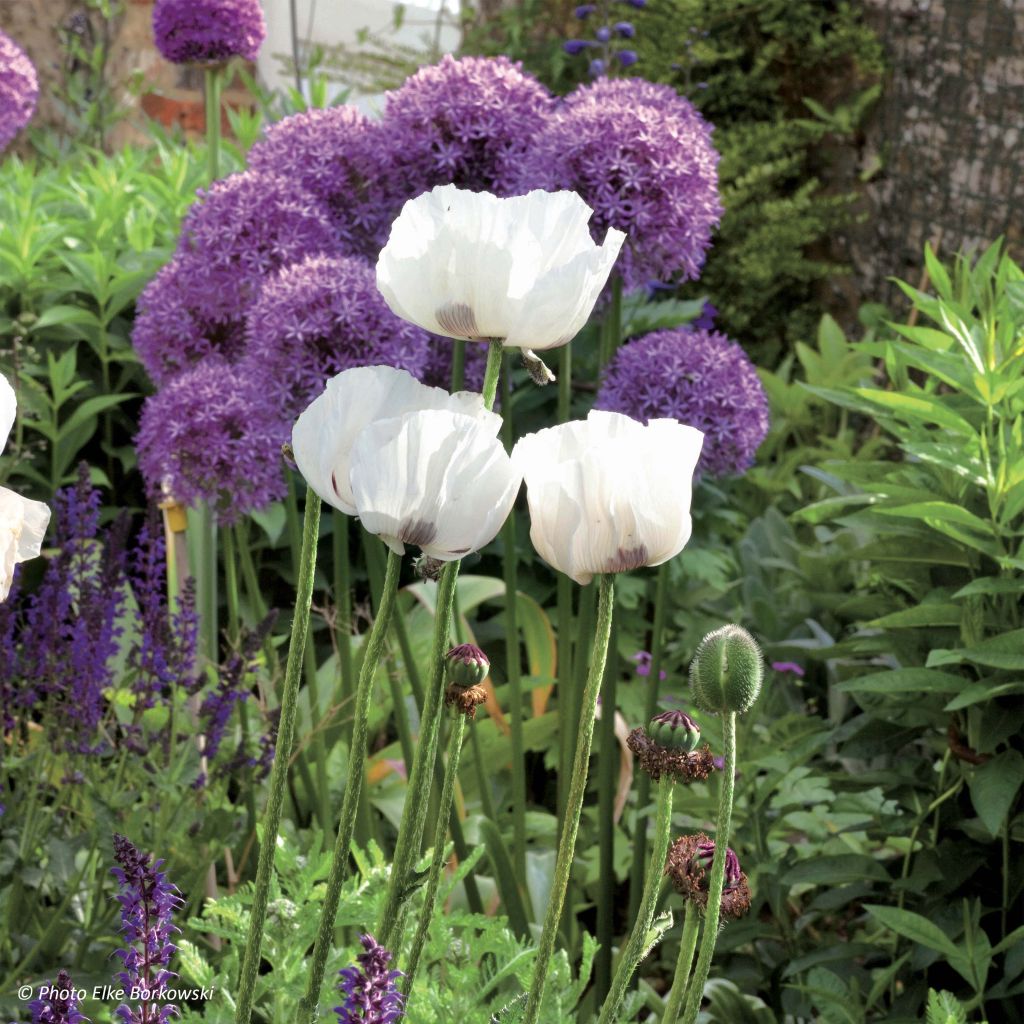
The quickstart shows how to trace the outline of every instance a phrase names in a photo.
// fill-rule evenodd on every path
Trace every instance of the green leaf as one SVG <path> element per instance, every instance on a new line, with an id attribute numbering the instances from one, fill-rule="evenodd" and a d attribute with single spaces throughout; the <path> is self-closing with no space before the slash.
<path id="1" fill-rule="evenodd" d="M 809 857 L 799 862 L 784 873 L 780 881 L 783 886 L 805 884 L 834 886 L 868 879 L 887 881 L 890 877 L 883 865 L 870 856 L 855 854 L 840 854 L 836 855 Z"/>
<path id="2" fill-rule="evenodd" d="M 963 609 L 955 603 L 925 602 L 914 607 L 900 610 L 872 620 L 867 624 L 874 627 L 883 628 L 949 627 L 960 625 Z"/>
<path id="3" fill-rule="evenodd" d="M 971 424 L 939 399 L 921 394 L 911 394 L 901 391 L 884 391 L 868 388 L 853 388 L 853 393 L 871 403 L 897 415 L 910 422 L 945 426 L 954 431 L 965 436 L 974 436 L 977 432 Z"/>
<path id="4" fill-rule="evenodd" d="M 1024 579 L 1008 579 L 1000 577 L 981 577 L 966 585 L 952 595 L 954 599 L 980 595 L 991 595 L 1024 592 Z"/>
<path id="5" fill-rule="evenodd" d="M 977 645 L 956 651 L 961 658 L 975 664 L 990 667 L 1016 670 L 1024 668 L 1024 629 L 1016 629 L 990 638 Z"/>
<path id="6" fill-rule="evenodd" d="M 997 836 L 1019 790 L 1024 781 L 1024 755 L 1015 750 L 1006 750 L 973 770 L 968 779 L 972 802 L 979 817 L 992 836 Z"/>
<path id="7" fill-rule="evenodd" d="M 983 680 L 972 684 L 944 706 L 944 710 L 949 711 L 958 710 L 974 704 L 987 702 L 999 696 L 1024 693 L 1024 682 L 995 683 L 990 681 Z"/>
<path id="8" fill-rule="evenodd" d="M 921 519 L 930 524 L 937 521 L 956 523 L 989 536 L 992 536 L 992 525 L 966 509 L 952 503 L 940 501 L 919 502 L 893 507 L 876 509 L 876 514 Z"/>
<path id="9" fill-rule="evenodd" d="M 865 909 L 884 927 L 918 943 L 941 953 L 948 958 L 956 958 L 961 956 L 961 952 L 948 936 L 937 926 L 921 915 L 894 907 L 875 905 L 865 905 Z"/>
<path id="10" fill-rule="evenodd" d="M 959 693 L 968 682 L 963 676 L 940 672 L 927 668 L 902 668 L 873 673 L 838 683 L 837 689 L 843 692 L 897 693 Z"/>

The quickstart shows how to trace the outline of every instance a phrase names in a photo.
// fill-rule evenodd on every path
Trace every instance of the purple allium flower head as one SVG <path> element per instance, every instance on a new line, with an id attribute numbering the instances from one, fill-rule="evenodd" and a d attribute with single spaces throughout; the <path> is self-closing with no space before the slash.
<path id="1" fill-rule="evenodd" d="M 798 663 L 792 662 L 773 662 L 770 667 L 775 671 L 781 673 L 786 673 L 794 675 L 802 679 L 805 675 L 805 670 Z"/>
<path id="2" fill-rule="evenodd" d="M 623 413 L 645 423 L 652 418 L 674 418 L 706 433 L 697 471 L 714 477 L 742 473 L 753 464 L 755 453 L 770 427 L 767 398 L 752 362 L 740 346 L 721 333 L 677 328 L 653 332 L 621 347 L 608 365 L 594 408 Z"/>
<path id="3" fill-rule="evenodd" d="M 171 381 L 145 403 L 136 440 L 140 468 L 152 495 L 162 494 L 165 483 L 174 497 L 185 505 L 201 500 L 211 503 L 221 523 L 231 523 L 247 512 L 263 507 L 284 494 L 285 486 L 280 460 L 280 445 L 288 438 L 288 427 L 269 411 L 259 395 L 262 383 L 212 355 Z"/>
<path id="4" fill-rule="evenodd" d="M 293 181 L 282 176 L 249 171 L 232 175 L 213 184 L 192 207 L 183 222 L 177 253 L 182 262 L 183 285 L 191 291 L 191 304 L 201 316 L 214 322 L 241 320 L 268 275 L 313 253 L 336 254 L 341 248 L 324 205 Z"/>
<path id="5" fill-rule="evenodd" d="M 647 651 L 638 651 L 629 658 L 636 663 L 636 675 L 643 677 L 647 677 L 651 674 L 652 660 L 652 654 Z M 659 679 L 663 681 L 668 677 L 664 670 L 659 670 Z"/>
<path id="6" fill-rule="evenodd" d="M 516 184 L 520 193 L 535 188 L 575 190 L 595 211 L 590 231 L 599 240 L 612 225 L 628 234 L 618 265 L 626 287 L 641 287 L 651 278 L 663 281 L 697 278 L 710 242 L 711 232 L 721 216 L 717 177 L 718 154 L 711 143 L 711 128 L 693 106 L 671 88 L 635 78 L 601 79 L 570 94 L 544 129 L 536 135 L 521 165 Z"/>
<path id="7" fill-rule="evenodd" d="M 268 32 L 259 0 L 156 0 L 153 12 L 153 27 L 156 47 L 165 59 L 176 64 L 201 63 L 220 63 L 237 56 L 253 62 Z"/>
<path id="8" fill-rule="evenodd" d="M 545 123 L 554 100 L 542 84 L 505 57 L 465 57 L 458 60 L 447 54 L 437 65 L 422 68 L 395 91 L 388 94 L 382 126 L 392 141 L 394 163 L 402 177 L 403 193 L 397 197 L 396 216 L 402 203 L 437 185 L 453 183 L 462 188 L 508 196 L 516 168 L 531 139 Z"/>
<path id="9" fill-rule="evenodd" d="M 51 985 L 46 986 L 47 994 L 29 1002 L 28 1008 L 32 1015 L 30 1024 L 88 1024 L 88 1019 L 81 1014 L 77 1007 L 77 999 L 69 973 L 64 969 L 60 969 L 56 979 Z"/>
<path id="10" fill-rule="evenodd" d="M 423 375 L 420 379 L 426 384 L 451 391 L 454 346 L 451 339 L 430 335 L 426 367 Z M 466 343 L 464 349 L 463 383 L 462 390 L 481 391 L 486 367 L 487 348 L 483 345 Z"/>
<path id="11" fill-rule="evenodd" d="M 248 157 L 249 168 L 254 171 L 275 174 L 293 181 L 322 203 L 329 215 L 345 254 L 375 259 L 386 242 L 391 223 L 395 215 L 395 196 L 399 186 L 389 180 L 394 173 L 390 165 L 385 134 L 379 123 L 366 118 L 355 107 L 344 105 L 325 109 L 311 109 L 286 118 L 269 126 L 262 140 L 253 145 Z"/>
<path id="12" fill-rule="evenodd" d="M 358 967 L 349 967 L 340 971 L 341 980 L 338 987 L 345 997 L 344 1004 L 334 1008 L 339 1024 L 393 1024 L 401 1019 L 404 1013 L 404 997 L 397 987 L 396 982 L 403 972 L 387 969 L 393 954 L 377 943 L 372 936 L 365 934 L 359 937 L 365 952 L 357 955 Z"/>
<path id="13" fill-rule="evenodd" d="M 142 292 L 138 301 L 132 333 L 133 346 L 151 379 L 159 386 L 205 357 L 215 353 L 230 361 L 238 358 L 244 346 L 244 324 L 239 316 L 215 317 L 204 315 L 197 306 L 193 284 L 195 275 L 193 261 L 188 258 L 175 257 L 159 271 Z"/>
<path id="14" fill-rule="evenodd" d="M 171 957 L 177 948 L 170 940 L 171 934 L 178 930 L 172 923 L 173 912 L 183 904 L 177 889 L 160 870 L 163 861 L 151 862 L 151 854 L 140 852 L 125 836 L 115 834 L 113 839 L 116 867 L 110 870 L 120 884 L 121 932 L 127 947 L 115 952 L 125 968 L 114 977 L 125 990 L 139 989 L 152 995 L 134 1008 L 122 1003 L 114 1012 L 124 1024 L 164 1024 L 179 1013 L 175 1005 L 159 1001 L 159 997 L 175 973 L 167 969 Z"/>
<path id="15" fill-rule="evenodd" d="M 28 124 L 34 114 L 39 92 L 38 81 L 35 68 L 25 52 L 8 36 L 0 30 L 0 153 L 4 150 L 18 133 Z"/>
<path id="16" fill-rule="evenodd" d="M 374 268 L 362 258 L 314 256 L 286 268 L 265 283 L 247 318 L 247 352 L 244 364 L 259 381 L 263 400 L 290 422 L 321 392 L 327 379 L 344 370 L 360 366 L 389 365 L 421 378 L 427 369 L 431 337 L 426 332 L 392 313 L 377 288 Z"/>

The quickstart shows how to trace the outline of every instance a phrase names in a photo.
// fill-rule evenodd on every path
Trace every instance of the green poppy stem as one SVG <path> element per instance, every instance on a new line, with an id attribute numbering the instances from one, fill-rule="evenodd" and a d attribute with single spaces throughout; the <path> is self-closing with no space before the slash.
<path id="1" fill-rule="evenodd" d="M 683 929 L 672 988 L 662 1019 L 662 1024 L 676 1024 L 689 988 L 690 975 L 699 927 L 699 916 L 694 903 L 687 901 Z"/>
<path id="2" fill-rule="evenodd" d="M 614 600 L 614 577 L 611 573 L 598 576 L 598 601 L 597 624 L 589 672 L 583 694 L 579 730 L 565 817 L 558 849 L 553 882 L 522 1024 L 536 1024 L 539 1017 L 546 979 L 554 951 L 560 919 L 568 886 L 586 787 L 597 700 L 607 658 Z"/>
<path id="3" fill-rule="evenodd" d="M 406 995 L 411 991 L 432 918 L 445 859 L 446 835 L 451 809 L 454 802 L 454 794 L 466 723 L 465 714 L 458 713 L 451 729 L 448 746 L 448 757 L 445 771 L 438 815 L 434 835 L 432 859 L 425 890 L 424 905 L 414 938 L 403 982 L 403 990 Z"/>
<path id="4" fill-rule="evenodd" d="M 717 938 L 725 871 L 726 856 L 730 833 L 734 790 L 736 755 L 736 712 L 728 712 L 723 715 L 723 731 L 724 765 L 722 775 L 722 788 L 715 837 L 715 850 L 712 864 L 703 936 L 697 963 L 682 1019 L 684 1024 L 695 1024 L 699 1011 L 705 984 L 709 975 L 711 962 Z"/>
<path id="5" fill-rule="evenodd" d="M 369 712 L 374 678 L 384 647 L 397 595 L 401 557 L 393 551 L 389 551 L 378 610 L 368 637 L 357 686 L 352 737 L 349 753 L 347 780 L 333 854 L 307 988 L 300 1004 L 300 1020 L 314 1022 L 317 1018 L 318 1002 L 328 956 L 330 951 L 341 890 L 347 873 L 350 851 L 365 771 Z"/>
<path id="6" fill-rule="evenodd" d="M 288 769 L 293 745 L 298 692 L 308 631 L 316 563 L 316 554 L 320 515 L 320 500 L 311 487 L 307 490 L 295 609 L 293 617 L 278 731 L 268 799 L 264 814 L 263 830 L 247 940 L 241 968 L 235 1018 L 236 1024 L 249 1024 L 260 960 L 260 954 Z"/>
<path id="7" fill-rule="evenodd" d="M 657 784 L 657 804 L 653 846 L 639 911 L 629 938 L 621 954 L 608 995 L 602 1007 L 598 1024 L 614 1024 L 632 977 L 646 952 L 647 937 L 654 918 L 669 845 L 673 795 L 673 778 L 664 774 Z"/>

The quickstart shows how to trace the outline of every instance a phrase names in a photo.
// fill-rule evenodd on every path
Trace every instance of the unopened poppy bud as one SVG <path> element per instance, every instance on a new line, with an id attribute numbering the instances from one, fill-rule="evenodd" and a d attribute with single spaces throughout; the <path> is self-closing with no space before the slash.
<path id="1" fill-rule="evenodd" d="M 462 644 L 449 650 L 446 655 L 446 671 L 449 682 L 452 686 L 465 690 L 480 685 L 489 673 L 490 663 L 485 653 L 473 644 Z"/>
<path id="2" fill-rule="evenodd" d="M 697 648 L 690 669 L 691 687 L 694 701 L 700 709 L 714 713 L 743 713 L 753 705 L 759 695 L 764 673 L 763 657 L 756 641 L 745 629 L 736 625 L 727 625 L 706 635 Z"/>
<path id="3" fill-rule="evenodd" d="M 695 750 L 700 741 L 701 733 L 699 725 L 687 714 L 678 710 L 671 710 L 659 714 L 652 718 L 647 729 L 648 736 L 664 747 L 682 751 L 688 753 Z"/>

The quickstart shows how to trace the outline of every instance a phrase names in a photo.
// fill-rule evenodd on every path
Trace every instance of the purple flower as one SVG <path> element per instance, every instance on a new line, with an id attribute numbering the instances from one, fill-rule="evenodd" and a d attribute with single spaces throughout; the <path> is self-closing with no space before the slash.
<path id="1" fill-rule="evenodd" d="M 140 468 L 152 495 L 159 495 L 166 489 L 183 505 L 206 500 L 216 511 L 220 522 L 228 524 L 254 509 L 262 508 L 285 493 L 279 447 L 288 437 L 287 425 L 274 417 L 261 398 L 262 383 L 212 355 L 176 378 L 144 403 L 136 444 Z"/>
<path id="2" fill-rule="evenodd" d="M 45 987 L 46 995 L 29 1002 L 28 1008 L 32 1015 L 30 1024 L 88 1024 L 88 1020 L 77 1010 L 77 1000 L 70 976 L 66 969 L 60 969 L 55 982 Z"/>
<path id="3" fill-rule="evenodd" d="M 642 287 L 650 278 L 663 281 L 697 278 L 722 210 L 718 194 L 717 171 L 718 155 L 711 143 L 711 128 L 692 105 L 668 86 L 656 85 L 637 78 L 603 79 L 572 92 L 541 132 L 536 134 L 522 164 L 516 183 L 520 193 L 535 188 L 576 190 L 595 211 L 590 227 L 595 238 L 602 238 L 610 225 L 625 231 L 628 237 L 618 264 L 626 287 Z"/>
<path id="4" fill-rule="evenodd" d="M 177 64 L 200 63 L 220 63 L 238 55 L 248 61 L 255 61 L 267 33 L 263 12 L 259 0 L 156 0 L 153 12 L 153 30 L 157 49 L 166 60 Z"/>
<path id="5" fill-rule="evenodd" d="M 263 139 L 254 145 L 248 156 L 249 168 L 254 171 L 273 174 L 293 181 L 324 205 L 345 255 L 360 255 L 374 260 L 385 243 L 394 216 L 396 184 L 390 180 L 394 173 L 389 163 L 385 133 L 379 124 L 366 118 L 354 107 L 345 105 L 326 109 L 312 109 L 286 118 L 269 126 Z"/>
<path id="6" fill-rule="evenodd" d="M 613 26 L 616 33 L 623 38 L 633 38 L 635 35 L 635 28 L 631 22 L 625 21 L 619 21 Z"/>
<path id="7" fill-rule="evenodd" d="M 362 259 L 315 256 L 293 265 L 267 280 L 247 319 L 247 355 L 243 364 L 260 383 L 261 398 L 287 421 L 294 419 L 320 392 L 329 378 L 348 368 L 382 364 L 404 369 L 420 379 L 428 367 L 430 341 L 428 333 L 393 314 L 378 291 L 373 267 Z"/>
<path id="8" fill-rule="evenodd" d="M 641 9 L 646 6 L 647 0 L 626 0 L 624 1 L 634 8 Z"/>
<path id="9" fill-rule="evenodd" d="M 616 56 L 620 63 L 624 67 L 629 67 L 637 63 L 638 59 L 637 55 L 634 50 L 624 49 L 617 52 Z"/>
<path id="10" fill-rule="evenodd" d="M 574 9 L 574 16 L 578 19 L 583 20 L 596 11 L 596 5 L 591 3 L 579 5 Z"/>
<path id="11" fill-rule="evenodd" d="M 200 200 L 191 208 L 183 223 L 176 256 L 181 260 L 182 285 L 190 293 L 190 305 L 207 321 L 219 322 L 244 319 L 246 308 L 255 298 L 266 276 L 313 253 L 336 254 L 340 246 L 325 207 L 295 182 L 282 176 L 251 171 L 232 175 L 199 192 Z"/>
<path id="12" fill-rule="evenodd" d="M 790 673 L 802 679 L 805 675 L 805 670 L 799 664 L 792 662 L 773 662 L 770 667 L 775 671 L 781 673 Z"/>
<path id="13" fill-rule="evenodd" d="M 422 68 L 395 91 L 388 94 L 382 127 L 391 141 L 392 158 L 401 179 L 401 194 L 397 195 L 398 205 L 437 185 L 453 183 L 462 188 L 509 196 L 512 179 L 530 140 L 543 126 L 553 103 L 550 93 L 541 83 L 506 58 L 465 57 L 458 60 L 447 54 L 438 65 Z"/>
<path id="14" fill-rule="evenodd" d="M 344 1004 L 333 1009 L 338 1016 L 338 1024 L 393 1024 L 403 1017 L 404 997 L 395 984 L 403 972 L 387 969 L 393 954 L 381 946 L 368 933 L 359 937 L 365 952 L 357 955 L 358 967 L 349 967 L 340 971 L 341 979 L 339 989 L 345 996 Z"/>
<path id="15" fill-rule="evenodd" d="M 0 153 L 4 150 L 18 133 L 28 124 L 34 114 L 39 92 L 36 70 L 28 56 L 9 36 L 0 30 Z"/>
<path id="16" fill-rule="evenodd" d="M 564 50 L 567 54 L 575 56 L 587 49 L 597 45 L 592 40 L 568 40 L 563 45 Z"/>
<path id="17" fill-rule="evenodd" d="M 647 677 L 650 675 L 652 663 L 652 654 L 647 651 L 639 651 L 632 655 L 630 659 L 636 663 L 636 675 L 643 677 Z M 668 677 L 664 670 L 659 670 L 659 680 L 664 680 Z"/>
<path id="18" fill-rule="evenodd" d="M 697 472 L 715 476 L 741 474 L 753 464 L 755 453 L 770 427 L 768 401 L 753 364 L 740 346 L 719 332 L 677 328 L 654 332 L 622 346 L 608 366 L 594 408 L 619 412 L 645 423 L 652 418 L 674 418 L 706 433 Z"/>
<path id="19" fill-rule="evenodd" d="M 429 344 L 426 367 L 423 375 L 420 379 L 424 383 L 451 391 L 453 348 L 452 339 L 429 335 Z M 471 343 L 467 343 L 464 348 L 463 390 L 481 391 L 485 372 L 487 351 L 486 346 Z"/>
<path id="20" fill-rule="evenodd" d="M 717 308 L 709 302 L 705 301 L 699 316 L 689 324 L 690 328 L 696 330 L 713 330 L 715 325 L 714 322 L 718 312 Z"/>
<path id="21" fill-rule="evenodd" d="M 595 39 L 601 43 L 607 43 L 611 37 L 611 29 L 607 26 L 600 26 L 595 32 Z"/>
<path id="22" fill-rule="evenodd" d="M 589 67 L 589 73 L 593 78 L 597 78 L 605 73 L 606 67 L 605 61 L 599 58 L 591 60 Z"/>
<path id="23" fill-rule="evenodd" d="M 171 933 L 179 930 L 172 924 L 172 914 L 183 904 L 177 889 L 159 869 L 163 862 L 150 863 L 152 855 L 141 853 L 125 836 L 114 834 L 114 854 L 118 867 L 111 869 L 120 886 L 121 932 L 127 946 L 115 952 L 125 968 L 114 977 L 127 992 L 134 988 L 149 994 L 134 1008 L 121 1003 L 114 1013 L 126 1024 L 164 1024 L 178 1013 L 176 1005 L 160 1003 L 160 996 L 170 979 L 177 975 L 166 968 L 177 948 L 170 940 Z"/>
<path id="24" fill-rule="evenodd" d="M 236 318 L 219 318 L 206 316 L 198 309 L 193 285 L 192 260 L 176 257 L 163 267 L 145 288 L 139 298 L 132 333 L 133 346 L 152 380 L 159 386 L 207 356 L 215 353 L 230 361 L 238 358 L 244 346 L 244 326 L 235 309 Z"/>

